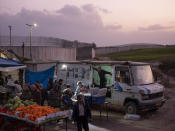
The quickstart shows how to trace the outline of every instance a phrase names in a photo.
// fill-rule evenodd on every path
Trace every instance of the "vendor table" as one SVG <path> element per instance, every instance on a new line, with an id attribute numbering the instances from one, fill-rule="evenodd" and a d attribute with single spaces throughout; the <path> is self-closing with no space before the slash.
<path id="1" fill-rule="evenodd" d="M 46 120 L 40 122 L 36 122 L 24 119 L 24 118 L 17 117 L 12 115 L 10 115 L 6 113 L 0 113 L 0 116 L 4 118 L 8 118 L 20 121 L 25 124 L 31 125 L 30 126 L 31 131 L 32 131 L 33 126 L 34 127 L 38 127 L 38 129 L 41 129 L 42 126 L 44 131 L 46 130 L 45 127 L 46 123 L 48 123 L 52 121 L 54 121 L 61 120 L 61 119 L 65 120 L 66 124 L 65 130 L 67 131 L 67 123 L 68 117 L 66 116 L 60 116 L 52 118 L 50 118 Z M 18 127 L 16 130 L 18 131 Z"/>
<path id="2" fill-rule="evenodd" d="M 102 103 L 104 104 L 99 104 L 101 105 L 100 108 L 100 116 L 101 118 L 102 110 L 102 106 L 105 106 L 106 113 L 106 117 L 108 121 L 108 105 L 111 103 L 107 102 Z"/>

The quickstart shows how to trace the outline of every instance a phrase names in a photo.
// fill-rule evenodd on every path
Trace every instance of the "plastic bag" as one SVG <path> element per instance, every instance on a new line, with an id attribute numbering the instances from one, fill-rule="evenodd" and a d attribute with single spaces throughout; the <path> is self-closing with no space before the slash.
<path id="1" fill-rule="evenodd" d="M 124 117 L 125 120 L 140 120 L 141 116 L 140 118 L 140 115 L 134 114 L 126 114 Z"/>

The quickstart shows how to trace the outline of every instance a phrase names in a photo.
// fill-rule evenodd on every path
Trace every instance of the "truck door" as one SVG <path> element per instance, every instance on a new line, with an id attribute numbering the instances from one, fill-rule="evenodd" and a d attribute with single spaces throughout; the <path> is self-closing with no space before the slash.
<path id="1" fill-rule="evenodd" d="M 131 83 L 130 79 L 130 75 L 128 66 L 116 66 L 115 69 L 115 73 L 114 84 L 112 96 L 113 98 L 113 103 L 119 105 L 121 105 L 122 106 L 124 101 L 128 94 L 129 90 L 131 90 L 130 81 Z"/>

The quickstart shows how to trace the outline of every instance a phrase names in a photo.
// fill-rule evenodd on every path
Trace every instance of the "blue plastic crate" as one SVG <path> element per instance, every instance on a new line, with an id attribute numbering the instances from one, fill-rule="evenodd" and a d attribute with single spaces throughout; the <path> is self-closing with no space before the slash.
<path id="1" fill-rule="evenodd" d="M 92 97 L 92 104 L 103 104 L 105 101 L 105 96 L 102 96 L 98 97 Z"/>

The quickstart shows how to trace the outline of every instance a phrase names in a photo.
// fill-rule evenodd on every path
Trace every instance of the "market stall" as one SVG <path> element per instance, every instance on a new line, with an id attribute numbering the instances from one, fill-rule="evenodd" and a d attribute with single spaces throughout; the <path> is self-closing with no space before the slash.
<path id="1" fill-rule="evenodd" d="M 52 121 L 57 121 L 61 119 L 65 120 L 66 122 L 66 131 L 67 129 L 67 121 L 68 115 L 70 111 L 66 110 L 62 111 L 60 109 L 56 109 L 52 107 L 48 106 L 40 106 L 36 104 L 36 103 L 29 100 L 25 100 L 25 101 L 22 100 L 18 97 L 13 97 L 18 95 L 16 95 L 16 94 L 12 97 L 11 93 L 15 93 L 15 91 L 11 91 L 10 88 L 14 82 L 14 80 L 18 80 L 15 78 L 13 78 L 13 81 L 6 81 L 9 83 L 5 83 L 0 86 L 0 130 L 6 129 L 4 130 L 8 131 L 9 127 L 9 131 L 29 128 L 33 131 L 34 130 L 45 130 L 45 126 L 47 122 L 48 123 Z M 17 70 L 25 68 L 26 66 L 22 64 L 17 61 L 6 59 L 0 57 L 0 68 L 1 76 L 3 77 L 4 81 L 7 73 L 11 73 Z"/>
<path id="2" fill-rule="evenodd" d="M 43 130 L 45 131 L 45 125 L 51 121 L 55 121 L 63 119 L 66 121 L 66 128 L 65 128 L 67 131 L 67 124 L 68 112 L 70 111 L 62 111 L 49 106 L 41 106 L 37 105 L 33 102 L 28 100 L 23 101 L 21 100 L 17 97 L 13 98 L 15 99 L 9 99 L 7 103 L 8 104 L 3 105 L 0 110 L 0 122 L 1 126 L 0 130 L 8 127 L 3 127 L 7 124 L 5 123 L 11 123 L 7 125 L 9 128 L 13 127 L 13 130 L 18 130 L 22 128 L 34 130 Z M 11 131 L 11 129 L 9 130 Z"/>
<path id="3" fill-rule="evenodd" d="M 20 84 L 24 83 L 23 82 L 23 69 L 27 67 L 26 66 L 18 61 L 6 58 L 4 58 L 0 57 L 0 85 L 2 86 L 6 86 L 8 81 L 8 76 L 10 75 L 13 80 L 19 80 Z"/>

